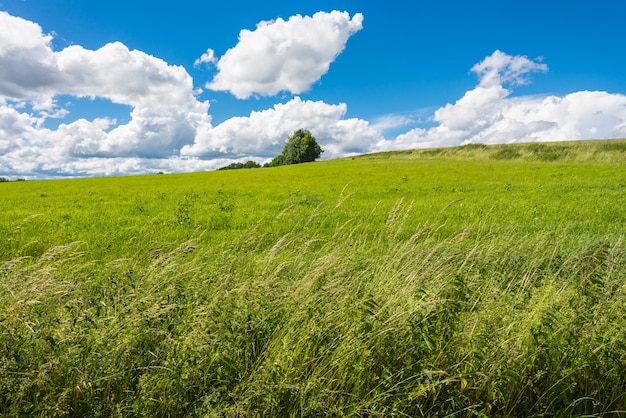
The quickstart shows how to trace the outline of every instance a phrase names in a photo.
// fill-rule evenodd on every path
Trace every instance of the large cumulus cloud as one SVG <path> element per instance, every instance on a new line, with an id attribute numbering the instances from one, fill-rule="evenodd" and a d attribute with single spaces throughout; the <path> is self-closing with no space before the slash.
<path id="1" fill-rule="evenodd" d="M 240 99 L 245 99 L 254 94 L 272 96 L 284 90 L 296 94 L 306 91 L 329 70 L 329 66 L 343 50 L 349 37 L 362 28 L 363 17 L 359 12 L 351 18 L 347 12 L 334 11 L 329 13 L 319 12 L 311 16 L 293 16 L 286 21 L 280 18 L 273 21 L 259 23 L 254 31 L 244 30 L 240 32 L 238 44 L 226 52 L 217 63 L 218 73 L 212 81 L 206 85 L 208 89 L 228 91 Z M 208 51 L 199 62 L 210 62 L 213 51 Z"/>
<path id="2" fill-rule="evenodd" d="M 199 133 L 195 144 L 183 147 L 181 154 L 205 158 L 221 156 L 231 156 L 235 158 L 253 154 L 267 159 L 280 153 L 286 139 L 290 133 L 304 126 L 311 127 L 318 141 L 329 155 L 338 156 L 367 151 L 377 142 L 383 139 L 379 131 L 371 127 L 368 122 L 360 119 L 343 119 L 347 109 L 346 104 L 331 105 L 320 101 L 303 101 L 298 96 L 286 103 L 277 104 L 272 108 L 257 112 L 252 112 L 249 116 L 232 118 L 213 128 Z"/>
<path id="3" fill-rule="evenodd" d="M 45 35 L 37 24 L 0 12 L 0 104 L 6 108 L 9 101 L 13 110 L 30 101 L 35 116 L 29 125 L 39 127 L 43 119 L 53 116 L 63 116 L 67 113 L 55 111 L 58 106 L 54 98 L 59 95 L 69 95 L 77 97 L 105 98 L 115 103 L 132 107 L 131 120 L 128 124 L 114 127 L 111 131 L 106 131 L 115 125 L 114 121 L 102 119 L 91 121 L 82 119 L 69 124 L 63 124 L 55 131 L 24 129 L 25 115 L 21 115 L 22 127 L 5 135 L 27 141 L 34 146 L 53 145 L 46 153 L 88 157 L 167 157 L 174 151 L 193 141 L 195 129 L 209 123 L 208 102 L 199 102 L 194 95 L 192 79 L 183 67 L 169 65 L 164 61 L 139 51 L 133 50 L 118 42 L 108 44 L 97 50 L 89 50 L 77 45 L 70 46 L 58 52 L 52 51 L 50 35 Z"/>

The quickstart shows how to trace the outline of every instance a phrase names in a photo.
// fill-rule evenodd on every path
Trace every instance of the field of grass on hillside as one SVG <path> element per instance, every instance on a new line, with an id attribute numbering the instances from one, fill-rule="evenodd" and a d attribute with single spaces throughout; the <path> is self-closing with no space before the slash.
<path id="1" fill-rule="evenodd" d="M 0 183 L 0 416 L 432 416 L 621 416 L 626 408 L 626 140 L 546 144 L 484 145 L 387 153 L 283 167 L 148 176 Z"/>

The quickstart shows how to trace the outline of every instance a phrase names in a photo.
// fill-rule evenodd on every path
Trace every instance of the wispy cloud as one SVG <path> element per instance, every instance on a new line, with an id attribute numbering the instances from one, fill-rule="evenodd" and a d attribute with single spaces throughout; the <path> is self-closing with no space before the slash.
<path id="1" fill-rule="evenodd" d="M 388 114 L 376 117 L 372 122 L 372 127 L 382 132 L 394 129 L 405 127 L 413 124 L 417 121 L 415 119 L 412 115 L 400 114 Z"/>
<path id="2" fill-rule="evenodd" d="M 214 50 L 213 50 L 209 48 L 206 52 L 199 57 L 194 63 L 194 67 L 198 68 L 199 67 L 203 64 L 207 65 L 213 65 L 217 63 L 217 59 L 215 56 Z"/>

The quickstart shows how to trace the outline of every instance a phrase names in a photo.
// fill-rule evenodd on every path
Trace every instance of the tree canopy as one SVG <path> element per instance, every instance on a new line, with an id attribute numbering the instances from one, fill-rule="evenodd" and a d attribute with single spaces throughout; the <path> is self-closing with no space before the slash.
<path id="1" fill-rule="evenodd" d="M 310 131 L 303 129 L 299 129 L 289 136 L 281 154 L 275 157 L 268 165 L 269 167 L 275 166 L 295 164 L 315 161 L 320 156 L 323 151 Z"/>

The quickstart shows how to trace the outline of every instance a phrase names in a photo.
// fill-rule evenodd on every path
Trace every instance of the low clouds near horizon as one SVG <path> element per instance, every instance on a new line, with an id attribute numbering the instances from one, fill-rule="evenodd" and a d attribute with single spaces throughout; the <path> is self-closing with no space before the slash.
<path id="1" fill-rule="evenodd" d="M 468 91 L 453 104 L 447 104 L 434 112 L 433 119 L 438 125 L 429 129 L 416 128 L 391 140 L 385 140 L 377 145 L 385 150 L 463 145 L 468 143 L 501 144 L 520 142 L 536 142 L 593 139 L 626 138 L 626 95 L 596 91 L 580 91 L 563 96 L 527 97 L 511 97 L 512 87 L 529 83 L 530 73 L 548 71 L 548 66 L 521 56 L 510 56 L 498 50 L 470 69 L 479 77 L 479 84 L 473 89 Z"/>
<path id="2" fill-rule="evenodd" d="M 549 71 L 542 62 L 497 51 L 470 69 L 478 78 L 478 84 L 455 102 L 437 109 L 431 117 L 436 126 L 427 129 L 417 128 L 392 138 L 385 138 L 383 130 L 386 124 L 346 117 L 347 105 L 304 100 L 297 96 L 246 117 L 233 117 L 216 126 L 212 126 L 209 102 L 197 99 L 199 93 L 186 69 L 116 42 L 91 51 L 75 44 L 57 52 L 52 49 L 52 35 L 44 34 L 37 23 L 0 12 L 0 176 L 39 178 L 206 170 L 249 159 L 264 161 L 279 153 L 288 134 L 299 128 L 310 129 L 325 150 L 324 159 L 382 150 L 459 145 L 472 142 L 504 143 L 626 137 L 626 95 L 596 91 L 582 91 L 560 96 L 511 97 L 515 86 L 530 82 L 533 73 Z M 218 59 L 210 48 L 196 62 L 196 66 L 216 66 L 217 74 L 206 86 L 209 90 L 224 90 L 241 99 L 256 95 L 272 96 L 282 92 L 300 94 L 310 89 L 328 71 L 351 37 L 363 28 L 363 15 L 334 11 L 259 23 L 254 31 L 243 30 L 236 45 Z M 130 107 L 130 121 L 122 125 L 106 114 L 92 120 L 80 119 L 48 128 L 45 121 L 67 118 L 69 111 L 57 101 L 61 97 L 100 98 Z M 387 120 L 406 121 L 406 115 L 386 115 Z M 261 71 L 249 71 L 251 59 Z"/>

